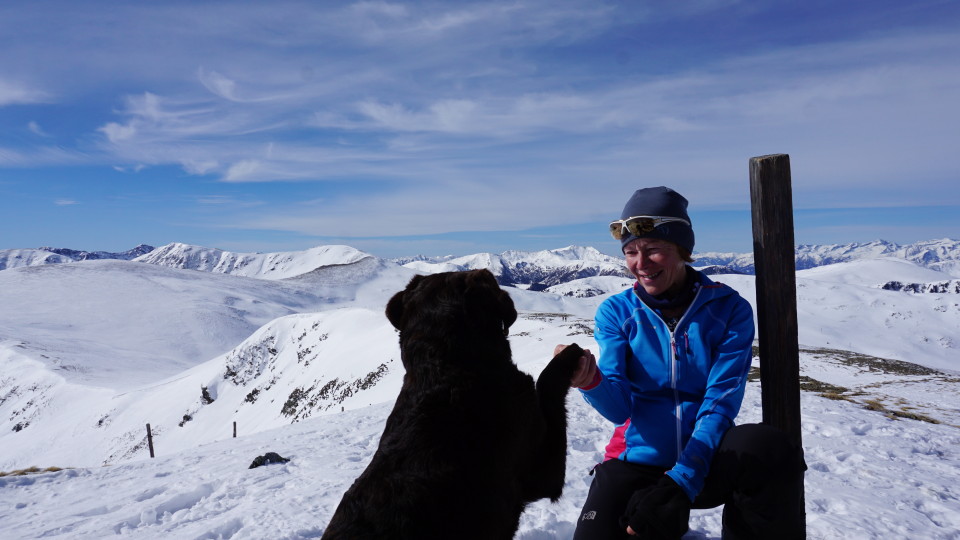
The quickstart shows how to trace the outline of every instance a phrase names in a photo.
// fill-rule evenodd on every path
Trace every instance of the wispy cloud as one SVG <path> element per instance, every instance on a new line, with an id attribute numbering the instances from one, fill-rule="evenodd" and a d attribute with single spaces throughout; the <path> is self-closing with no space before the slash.
<path id="1" fill-rule="evenodd" d="M 27 129 L 32 133 L 39 136 L 44 137 L 50 137 L 50 135 L 43 130 L 38 123 L 34 121 L 30 121 L 27 125 Z"/>
<path id="2" fill-rule="evenodd" d="M 102 163 L 102 155 L 94 158 L 82 151 L 76 149 L 66 148 L 59 146 L 45 145 L 36 147 L 14 148 L 0 146 L 0 167 L 20 168 L 24 167 L 77 165 L 81 166 Z"/>
<path id="3" fill-rule="evenodd" d="M 54 203 L 57 206 L 70 206 L 79 204 L 79 202 L 75 200 L 69 199 L 60 198 L 55 200 Z"/>
<path id="4" fill-rule="evenodd" d="M 236 197 L 224 195 L 206 195 L 195 198 L 195 202 L 200 205 L 219 207 L 226 207 L 246 209 L 263 205 L 263 201 L 249 200 L 243 200 Z"/>
<path id="5" fill-rule="evenodd" d="M 6 80 L 2 79 L 2 72 L 0 72 L 0 107 L 11 105 L 23 104 L 44 103 L 49 102 L 51 99 L 50 93 L 19 82 Z"/>

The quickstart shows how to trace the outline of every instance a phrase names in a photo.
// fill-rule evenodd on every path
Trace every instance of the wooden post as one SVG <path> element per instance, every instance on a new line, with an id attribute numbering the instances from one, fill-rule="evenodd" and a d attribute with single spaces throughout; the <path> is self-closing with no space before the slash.
<path id="1" fill-rule="evenodd" d="M 750 158 L 750 173 L 757 302 L 757 313 L 763 413 L 763 421 L 784 430 L 796 444 L 801 444 L 801 425 L 799 399 L 799 366 L 798 329 L 796 303 L 795 250 L 793 228 L 790 164 L 788 155 L 780 154 Z"/>
<path id="2" fill-rule="evenodd" d="M 147 423 L 146 426 L 147 435 L 147 439 L 150 456 L 152 458 L 156 457 L 155 456 L 153 442 L 151 428 L 149 423 Z"/>
<path id="3" fill-rule="evenodd" d="M 751 158 L 749 162 L 756 283 L 757 322 L 758 328 L 763 422 L 781 429 L 798 447 L 802 447 L 800 402 L 798 330 L 796 292 L 796 269 L 790 163 L 786 153 Z M 801 522 L 802 531 L 784 531 L 784 537 L 805 537 L 805 523 Z M 805 515 L 805 499 L 801 483 L 797 511 Z"/>
<path id="4" fill-rule="evenodd" d="M 233 423 L 233 438 L 236 438 L 237 436 L 237 423 L 235 420 Z"/>

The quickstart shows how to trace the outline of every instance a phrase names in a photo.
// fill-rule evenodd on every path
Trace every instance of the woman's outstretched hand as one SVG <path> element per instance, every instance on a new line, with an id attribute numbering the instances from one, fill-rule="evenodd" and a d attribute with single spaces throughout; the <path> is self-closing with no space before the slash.
<path id="1" fill-rule="evenodd" d="M 570 386 L 578 388 L 587 387 L 599 381 L 595 381 L 599 376 L 596 360 L 592 353 L 588 350 L 584 348 L 584 353 L 579 359 L 577 368 L 571 377 Z M 569 345 L 561 344 L 556 346 L 554 352 L 554 357 Z"/>

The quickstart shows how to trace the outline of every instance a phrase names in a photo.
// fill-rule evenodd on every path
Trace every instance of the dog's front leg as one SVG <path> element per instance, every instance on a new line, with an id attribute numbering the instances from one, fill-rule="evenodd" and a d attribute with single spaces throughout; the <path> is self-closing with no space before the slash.
<path id="1" fill-rule="evenodd" d="M 555 501 L 561 496 L 565 478 L 566 438 L 567 421 L 566 410 L 566 397 L 570 387 L 570 380 L 584 351 L 578 345 L 572 344 L 555 356 L 541 373 L 536 383 L 537 398 L 544 429 L 530 466 L 531 472 L 525 489 L 530 495 L 529 501 L 547 497 Z"/>

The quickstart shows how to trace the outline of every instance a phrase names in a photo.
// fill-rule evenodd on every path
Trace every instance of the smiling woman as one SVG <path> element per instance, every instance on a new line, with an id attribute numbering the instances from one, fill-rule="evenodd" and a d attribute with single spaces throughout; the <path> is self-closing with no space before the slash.
<path id="1" fill-rule="evenodd" d="M 668 187 L 638 189 L 627 202 L 619 219 L 610 224 L 611 236 L 620 241 L 628 268 L 637 281 L 633 288 L 606 299 L 597 310 L 595 337 L 600 347 L 599 360 L 586 350 L 571 381 L 595 409 L 616 426 L 603 463 L 598 465 L 574 539 L 643 537 L 677 539 L 687 531 L 690 508 L 710 508 L 724 504 L 723 536 L 733 538 L 802 538 L 804 518 L 789 503 L 789 497 L 799 492 L 805 468 L 801 450 L 793 446 L 782 432 L 764 425 L 733 426 L 743 398 L 752 355 L 754 324 L 751 306 L 731 288 L 712 281 L 688 265 L 695 241 L 686 198 Z"/>

